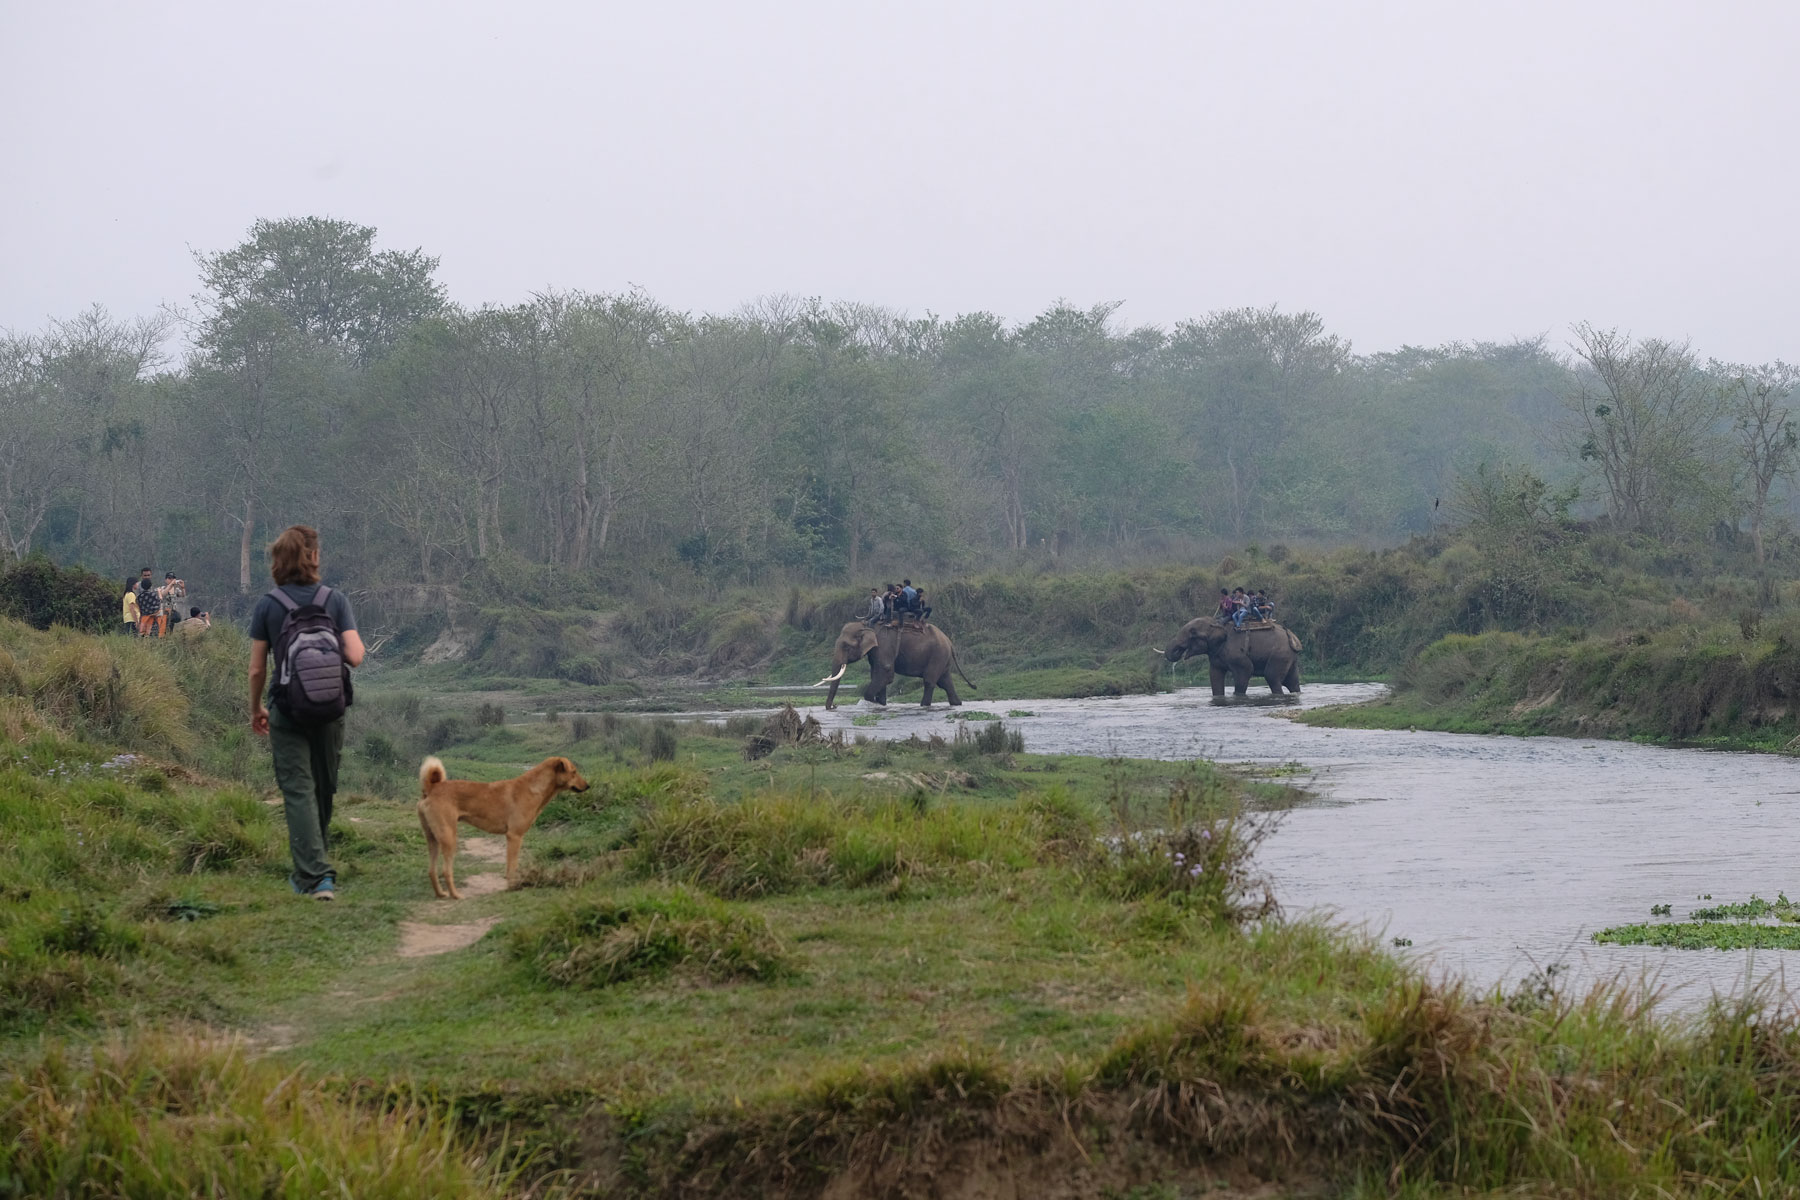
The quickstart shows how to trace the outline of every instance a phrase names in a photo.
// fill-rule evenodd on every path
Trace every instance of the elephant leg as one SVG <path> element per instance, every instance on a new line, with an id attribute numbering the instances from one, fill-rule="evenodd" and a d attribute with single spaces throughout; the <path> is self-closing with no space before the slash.
<path id="1" fill-rule="evenodd" d="M 1223 697 L 1225 693 L 1225 671 L 1220 667 L 1215 665 L 1210 667 L 1210 680 L 1212 693 L 1216 697 Z"/>
<path id="2" fill-rule="evenodd" d="M 1278 666 L 1273 664 L 1266 664 L 1263 673 L 1263 677 L 1268 685 L 1272 695 L 1278 696 L 1282 694 L 1281 672 Z"/>
<path id="3" fill-rule="evenodd" d="M 1284 680 L 1284 685 L 1289 693 L 1297 695 L 1300 691 L 1300 681 L 1298 660 L 1296 658 L 1288 667 Z"/>
<path id="4" fill-rule="evenodd" d="M 1239 697 L 1245 697 L 1252 677 L 1250 666 L 1246 665 L 1233 668 L 1234 694 Z"/>
<path id="5" fill-rule="evenodd" d="M 921 707 L 931 708 L 934 694 L 934 680 L 929 674 L 921 676 L 922 690 Z"/>
<path id="6" fill-rule="evenodd" d="M 939 683 L 944 692 L 947 703 L 953 707 L 961 705 L 961 701 L 956 691 L 949 672 L 947 670 L 940 678 Z"/>

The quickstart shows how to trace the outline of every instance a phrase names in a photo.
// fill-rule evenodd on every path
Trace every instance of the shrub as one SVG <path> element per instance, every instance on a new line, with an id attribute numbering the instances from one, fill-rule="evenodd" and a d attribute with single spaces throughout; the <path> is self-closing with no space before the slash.
<path id="1" fill-rule="evenodd" d="M 673 721 L 659 720 L 651 724 L 645 747 L 651 762 L 673 761 L 677 755 L 678 740 Z"/>
<path id="2" fill-rule="evenodd" d="M 375 766 L 390 767 L 397 765 L 399 757 L 396 747 L 391 739 L 381 733 L 371 733 L 364 739 L 362 750 L 365 759 Z"/>
<path id="3" fill-rule="evenodd" d="M 463 740 L 465 735 L 463 723 L 457 716 L 446 716 L 435 723 L 426 736 L 425 747 L 428 751 L 438 751 Z"/>
<path id="4" fill-rule="evenodd" d="M 571 736 L 575 742 L 584 742 L 594 735 L 596 728 L 595 720 L 590 714 L 582 713 L 572 717 L 570 722 Z"/>
<path id="5" fill-rule="evenodd" d="M 1276 904 L 1266 882 L 1254 873 L 1250 864 L 1256 847 L 1274 830 L 1274 818 L 1255 819 L 1241 814 L 1227 819 L 1183 824 L 1176 828 L 1120 832 L 1095 844 L 1087 878 L 1103 895 L 1122 900 L 1165 898 L 1215 924 L 1234 925 L 1276 912 Z"/>
<path id="6" fill-rule="evenodd" d="M 487 727 L 497 727 L 503 725 L 505 720 L 505 713 L 503 707 L 496 703 L 482 703 L 475 711 L 475 721 L 478 726 Z"/>
<path id="7" fill-rule="evenodd" d="M 121 603 L 125 586 L 77 566 L 59 567 L 44 555 L 32 555 L 0 571 L 0 615 L 12 617 L 43 631 L 56 624 L 87 633 L 109 633 L 121 624 Z"/>
<path id="8" fill-rule="evenodd" d="M 716 980 L 777 978 L 793 973 L 783 949 L 761 915 L 678 888 L 613 897 L 584 894 L 519 928 L 512 937 L 511 953 L 544 982 L 564 986 L 601 987 L 683 966 L 694 968 Z"/>

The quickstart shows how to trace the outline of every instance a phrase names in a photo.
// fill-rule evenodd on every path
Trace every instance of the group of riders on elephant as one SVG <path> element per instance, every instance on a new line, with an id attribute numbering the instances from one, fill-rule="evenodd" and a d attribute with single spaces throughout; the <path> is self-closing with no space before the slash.
<path id="1" fill-rule="evenodd" d="M 870 679 L 861 692 L 864 700 L 884 705 L 896 675 L 918 678 L 923 682 L 922 706 L 931 707 L 936 689 L 942 689 L 950 706 L 962 704 L 950 673 L 962 674 L 951 639 L 940 629 L 926 622 L 893 624 L 866 618 L 845 623 L 836 638 L 832 659 L 833 673 L 818 682 L 829 687 L 825 708 L 833 710 L 840 682 L 851 665 L 866 658 L 870 665 Z M 1169 663 L 1204 656 L 1209 660 L 1211 689 L 1215 697 L 1223 697 L 1228 676 L 1238 697 L 1246 695 L 1252 677 L 1262 676 L 1274 695 L 1300 692 L 1300 640 L 1291 632 L 1254 608 L 1248 623 L 1228 612 L 1190 620 L 1160 653 Z M 976 686 L 963 675 L 965 684 Z"/>

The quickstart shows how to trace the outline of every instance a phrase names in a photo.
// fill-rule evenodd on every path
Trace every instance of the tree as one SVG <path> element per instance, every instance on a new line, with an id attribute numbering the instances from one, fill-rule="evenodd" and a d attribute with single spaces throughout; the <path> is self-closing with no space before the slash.
<path id="1" fill-rule="evenodd" d="M 1719 391 L 1700 375 L 1687 344 L 1654 339 L 1632 340 L 1629 336 L 1583 323 L 1575 327 L 1577 355 L 1587 366 L 1567 398 L 1560 432 L 1565 446 L 1601 475 L 1612 524 L 1624 531 L 1668 534 L 1684 524 L 1703 524 L 1722 509 L 1727 488 L 1721 484 L 1724 457 L 1715 429 L 1725 405 Z"/>
<path id="2" fill-rule="evenodd" d="M 567 491 L 573 509 L 565 559 L 575 570 L 585 569 L 592 556 L 604 554 L 620 511 L 637 496 L 659 463 L 648 422 L 658 393 L 656 360 L 672 333 L 671 315 L 660 305 L 637 292 L 619 297 L 577 294 L 540 296 L 538 306 L 549 326 L 551 345 L 549 413 L 572 451 L 572 474 Z"/>
<path id="3" fill-rule="evenodd" d="M 1269 309 L 1236 309 L 1178 325 L 1165 352 L 1166 378 L 1177 405 L 1178 422 L 1194 453 L 1203 480 L 1217 478 L 1225 526 L 1241 540 L 1263 516 L 1266 477 L 1282 463 L 1283 443 L 1291 426 L 1318 404 L 1349 363 L 1349 343 L 1325 332 L 1322 318 L 1312 312 L 1285 314 Z"/>
<path id="4" fill-rule="evenodd" d="M 1048 473 L 1051 446 L 1048 398 L 1039 367 L 993 314 L 977 313 L 961 316 L 946 327 L 941 365 L 945 380 L 943 399 L 934 405 L 965 426 L 981 449 L 980 460 L 988 479 L 996 486 L 1007 549 L 1022 550 L 1030 546 L 1032 504 Z"/>
<path id="5" fill-rule="evenodd" d="M 1751 533 L 1757 564 L 1765 563 L 1763 527 L 1771 489 L 1778 480 L 1791 480 L 1800 461 L 1800 438 L 1790 400 L 1800 378 L 1800 369 L 1780 362 L 1756 367 L 1714 365 L 1714 373 L 1727 377 L 1720 387 L 1725 412 L 1731 418 L 1736 452 L 1745 472 Z"/>
<path id="6" fill-rule="evenodd" d="M 90 454 L 105 447 L 109 419 L 137 389 L 156 361 L 169 324 L 166 317 L 119 323 L 97 306 L 73 320 L 54 322 L 46 334 L 36 337 L 0 336 L 0 527 L 1 549 L 14 558 L 24 557 L 51 507 L 63 492 L 80 484 Z"/>
<path id="7" fill-rule="evenodd" d="M 182 418 L 193 436 L 207 439 L 215 454 L 212 475 L 222 483 L 223 515 L 238 531 L 238 592 L 250 592 L 256 531 L 280 479 L 320 469 L 324 456 L 318 452 L 324 436 L 314 384 L 320 371 L 316 347 L 301 336 L 283 313 L 268 304 L 248 302 L 217 311 L 200 332 L 190 370 L 194 385 L 189 408 Z M 308 491 L 308 508 L 317 494 L 330 490 L 317 481 Z"/>
<path id="8" fill-rule="evenodd" d="M 308 217 L 254 222 L 247 240 L 229 251 L 195 255 L 209 296 L 201 302 L 211 310 L 266 305 L 281 313 L 304 335 L 345 355 L 352 363 L 362 367 L 388 351 L 408 328 L 445 308 L 444 288 L 432 278 L 440 260 L 417 251 L 375 251 L 376 229 L 327 218 Z"/>
<path id="9" fill-rule="evenodd" d="M 1575 486 L 1556 492 L 1530 469 L 1503 463 L 1495 467 L 1483 462 L 1473 471 L 1458 475 L 1451 488 L 1450 509 L 1471 535 L 1483 568 L 1471 587 L 1466 615 L 1475 627 L 1492 620 L 1511 627 L 1536 627 L 1578 611 L 1566 558 L 1558 549 L 1575 536 L 1568 513 L 1579 492 Z"/>

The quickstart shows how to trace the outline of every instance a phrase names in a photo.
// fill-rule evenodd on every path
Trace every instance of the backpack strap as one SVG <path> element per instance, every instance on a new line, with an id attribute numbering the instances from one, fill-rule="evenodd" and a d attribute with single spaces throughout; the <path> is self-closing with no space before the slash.
<path id="1" fill-rule="evenodd" d="M 291 598 L 279 585 L 267 594 L 278 601 L 290 614 L 298 610 L 300 605 Z M 323 608 L 331 592 L 330 586 L 319 584 L 309 603 Z"/>

